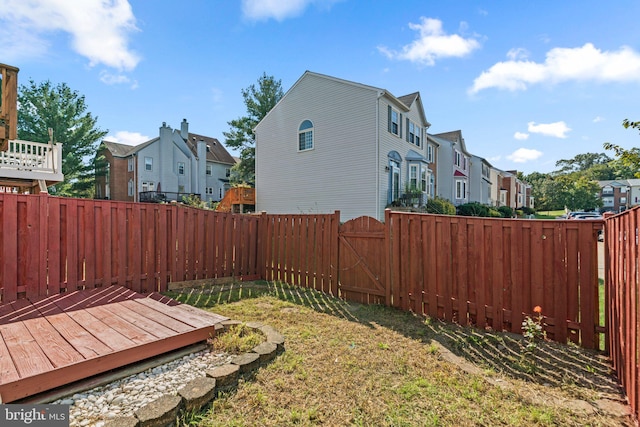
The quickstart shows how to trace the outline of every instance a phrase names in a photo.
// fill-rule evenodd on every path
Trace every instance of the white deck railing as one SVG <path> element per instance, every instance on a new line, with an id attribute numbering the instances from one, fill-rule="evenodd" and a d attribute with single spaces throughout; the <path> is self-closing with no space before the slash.
<path id="1" fill-rule="evenodd" d="M 61 181 L 64 179 L 62 173 L 62 144 L 58 143 L 54 144 L 33 142 L 20 140 L 9 140 L 7 151 L 0 151 L 0 177 L 5 177 L 31 179 L 45 179 L 55 181 Z"/>

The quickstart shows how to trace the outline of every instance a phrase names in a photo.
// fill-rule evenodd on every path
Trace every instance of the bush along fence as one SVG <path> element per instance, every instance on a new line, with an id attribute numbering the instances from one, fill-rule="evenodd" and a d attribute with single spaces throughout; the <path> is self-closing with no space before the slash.
<path id="1" fill-rule="evenodd" d="M 636 418 L 640 418 L 640 376 L 638 370 L 640 347 L 640 318 L 638 314 L 640 293 L 639 275 L 640 271 L 639 259 L 640 213 L 640 208 L 637 207 L 605 220 L 606 284 L 605 307 L 608 335 L 608 346 L 611 359 L 618 378 L 625 391 Z"/>

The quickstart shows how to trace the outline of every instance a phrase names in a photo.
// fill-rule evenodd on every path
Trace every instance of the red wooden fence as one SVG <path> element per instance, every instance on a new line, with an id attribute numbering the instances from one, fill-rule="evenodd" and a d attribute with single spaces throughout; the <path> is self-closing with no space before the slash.
<path id="1" fill-rule="evenodd" d="M 606 314 L 608 330 L 608 346 L 611 359 L 619 380 L 625 390 L 629 402 L 637 418 L 640 418 L 640 376 L 638 370 L 640 346 L 640 334 L 638 308 L 638 301 L 640 294 L 639 274 L 640 270 L 639 259 L 639 240 L 640 208 L 638 207 L 621 214 L 605 220 L 606 274 Z"/>
<path id="2" fill-rule="evenodd" d="M 261 266 L 264 266 L 263 278 L 266 280 L 279 281 L 299 286 L 308 287 L 336 296 L 338 295 L 338 259 L 337 238 L 340 215 L 337 211 L 333 214 L 315 215 L 272 215 L 262 214 L 260 225 L 262 229 L 261 240 L 264 257 L 261 261 Z"/>
<path id="3" fill-rule="evenodd" d="M 258 217 L 220 213 L 173 205 L 148 204 L 82 199 L 59 198 L 46 195 L 28 195 L 0 194 L 0 302 L 10 302 L 23 297 L 33 299 L 66 291 L 118 284 L 139 292 L 165 291 L 169 282 L 232 276 L 248 279 L 260 278 L 258 270 Z"/>
<path id="4" fill-rule="evenodd" d="M 568 340 L 588 348 L 599 348 L 599 333 L 604 333 L 604 325 L 599 326 L 597 235 L 602 228 L 602 221 L 532 220 L 510 220 L 471 217 L 409 214 L 387 211 L 385 225 L 389 228 L 391 305 L 400 308 L 465 325 L 470 324 L 483 328 L 520 333 L 524 316 L 533 314 L 534 306 L 541 306 L 547 335 L 551 339 L 564 343 Z"/>
<path id="5" fill-rule="evenodd" d="M 0 302 L 10 302 L 22 297 L 35 298 L 65 291 L 117 284 L 140 292 L 165 291 L 169 282 L 221 277 L 274 280 L 311 288 L 354 301 L 385 304 L 447 320 L 520 333 L 522 318 L 541 305 L 549 337 L 561 342 L 572 341 L 590 348 L 598 348 L 598 333 L 605 332 L 598 324 L 597 232 L 602 226 L 602 221 L 567 221 L 505 220 L 402 213 L 387 211 L 385 225 L 367 216 L 339 225 L 339 212 L 326 215 L 234 215 L 179 206 L 61 198 L 38 195 L 0 194 Z"/>

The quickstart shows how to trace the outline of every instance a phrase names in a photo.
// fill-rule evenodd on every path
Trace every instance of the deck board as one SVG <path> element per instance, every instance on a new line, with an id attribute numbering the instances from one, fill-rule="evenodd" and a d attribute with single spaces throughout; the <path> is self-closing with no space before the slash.
<path id="1" fill-rule="evenodd" d="M 215 325 L 228 318 L 185 305 L 158 294 L 142 295 L 120 286 L 111 286 L 103 288 L 71 292 L 52 296 L 35 301 L 19 300 L 10 304 L 0 305 L 0 402 L 9 403 L 57 387 L 205 340 L 215 333 Z"/>

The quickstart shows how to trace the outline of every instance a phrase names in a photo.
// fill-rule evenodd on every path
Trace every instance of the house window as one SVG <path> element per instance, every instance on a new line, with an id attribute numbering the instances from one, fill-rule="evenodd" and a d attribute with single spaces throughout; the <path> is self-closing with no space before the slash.
<path id="1" fill-rule="evenodd" d="M 409 185 L 410 189 L 417 189 L 418 187 L 418 165 L 413 164 L 409 166 Z"/>
<path id="2" fill-rule="evenodd" d="M 430 163 L 434 162 L 434 148 L 432 145 L 428 144 L 427 147 L 427 161 Z"/>
<path id="3" fill-rule="evenodd" d="M 148 171 L 152 171 L 153 164 L 153 160 L 152 157 L 146 157 L 144 158 L 145 162 L 145 170 Z"/>
<path id="4" fill-rule="evenodd" d="M 185 163 L 183 162 L 179 162 L 177 163 L 178 175 L 184 175 L 185 173 Z"/>
<path id="5" fill-rule="evenodd" d="M 602 198 L 603 204 L 603 206 L 608 207 L 614 206 L 614 198 L 612 197 L 604 197 Z"/>
<path id="6" fill-rule="evenodd" d="M 131 172 L 134 170 L 134 161 L 133 157 L 129 157 L 128 160 L 128 171 Z"/>
<path id="7" fill-rule="evenodd" d="M 185 186 L 183 185 L 179 185 L 178 188 L 178 192 L 180 193 L 184 193 L 185 191 Z"/>
<path id="8" fill-rule="evenodd" d="M 212 166 L 211 164 L 207 164 L 206 167 L 206 175 L 211 176 L 212 174 Z"/>
<path id="9" fill-rule="evenodd" d="M 150 191 L 154 191 L 154 182 L 148 181 L 143 181 L 142 184 L 142 190 L 143 192 Z"/>
<path id="10" fill-rule="evenodd" d="M 393 134 L 400 136 L 402 135 L 402 124 L 401 126 L 402 118 L 402 114 L 395 110 L 390 106 L 388 106 L 388 131 Z"/>
<path id="11" fill-rule="evenodd" d="M 466 182 L 463 180 L 456 180 L 456 187 L 455 189 L 456 193 L 455 198 L 458 199 L 464 199 L 466 196 Z"/>
<path id="12" fill-rule="evenodd" d="M 130 196 L 130 197 L 134 195 L 134 188 L 133 181 L 131 178 L 128 182 L 128 196 Z"/>
<path id="13" fill-rule="evenodd" d="M 460 167 L 461 165 L 461 157 L 462 157 L 460 152 L 456 151 L 455 150 L 455 155 L 454 162 L 455 166 Z"/>
<path id="14" fill-rule="evenodd" d="M 620 197 L 620 204 L 626 204 L 627 200 L 627 198 L 625 197 Z"/>
<path id="15" fill-rule="evenodd" d="M 613 191 L 613 187 L 609 186 L 605 186 L 604 188 L 603 186 L 603 194 L 613 194 L 614 190 Z"/>
<path id="16" fill-rule="evenodd" d="M 299 128 L 298 138 L 299 140 L 299 151 L 309 150 L 313 148 L 313 123 L 309 120 L 304 120 L 301 124 Z"/>
<path id="17" fill-rule="evenodd" d="M 428 191 L 427 190 L 427 170 L 428 169 L 424 168 L 421 171 L 421 190 L 424 192 Z"/>
<path id="18" fill-rule="evenodd" d="M 421 129 L 419 126 L 412 122 L 407 119 L 408 125 L 408 130 L 407 141 L 419 147 L 420 147 L 421 133 Z"/>
<path id="19" fill-rule="evenodd" d="M 228 167 L 226 170 L 226 172 L 225 176 L 228 178 L 230 177 L 231 171 Z"/>
<path id="20" fill-rule="evenodd" d="M 626 193 L 627 192 L 627 188 L 626 186 L 622 186 L 620 189 L 621 194 L 622 193 Z"/>
<path id="21" fill-rule="evenodd" d="M 206 190 L 206 194 L 209 195 L 213 195 L 213 187 L 207 187 Z"/>

